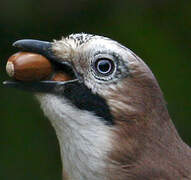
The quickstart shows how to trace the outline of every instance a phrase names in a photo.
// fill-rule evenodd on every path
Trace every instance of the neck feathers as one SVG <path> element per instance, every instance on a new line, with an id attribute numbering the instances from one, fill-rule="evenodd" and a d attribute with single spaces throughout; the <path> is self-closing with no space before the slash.
<path id="1" fill-rule="evenodd" d="M 111 131 L 110 127 L 106 126 L 100 119 L 91 113 L 86 111 L 83 111 L 71 106 L 66 100 L 62 100 L 57 97 L 53 95 L 38 95 L 38 99 L 40 99 L 42 109 L 46 115 L 50 120 L 56 132 L 59 141 L 64 172 L 65 176 L 67 176 L 69 180 L 98 180 L 102 179 L 105 180 L 107 175 L 107 162 L 108 153 L 111 149 Z"/>
<path id="2" fill-rule="evenodd" d="M 108 97 L 110 107 L 112 107 L 112 114 L 115 119 L 115 126 L 113 144 L 113 148 L 110 154 L 110 158 L 116 163 L 115 167 L 116 169 L 111 172 L 111 179 L 126 180 L 127 178 L 135 180 L 144 179 L 167 179 L 171 180 L 188 178 L 191 174 L 191 150 L 180 138 L 169 116 L 163 97 L 162 93 L 155 79 L 153 78 L 148 79 L 144 78 L 140 79 L 133 79 L 129 78 L 126 82 L 123 82 L 123 86 L 118 88 L 116 92 L 111 92 L 112 96 Z"/>

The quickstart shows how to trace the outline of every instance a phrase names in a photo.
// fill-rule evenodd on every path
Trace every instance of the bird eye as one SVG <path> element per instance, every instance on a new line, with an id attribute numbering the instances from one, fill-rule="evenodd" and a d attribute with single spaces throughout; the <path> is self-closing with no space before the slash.
<path id="1" fill-rule="evenodd" d="M 108 59 L 98 59 L 95 63 L 95 67 L 97 72 L 102 74 L 103 75 L 109 75 L 113 72 L 114 68 L 114 64 L 112 60 Z"/>

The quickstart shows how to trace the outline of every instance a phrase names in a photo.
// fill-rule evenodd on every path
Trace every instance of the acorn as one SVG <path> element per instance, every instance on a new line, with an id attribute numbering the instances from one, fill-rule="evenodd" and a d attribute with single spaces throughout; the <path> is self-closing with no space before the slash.
<path id="1" fill-rule="evenodd" d="M 52 73 L 52 66 L 48 59 L 43 56 L 39 54 L 28 52 L 18 52 L 10 57 L 8 60 L 6 67 L 7 74 L 11 77 L 15 78 L 16 80 L 25 81 L 36 81 L 40 80 L 45 79 Z"/>
<path id="2" fill-rule="evenodd" d="M 67 74 L 63 72 L 57 72 L 52 76 L 51 80 L 54 81 L 67 81 L 72 79 L 71 76 L 70 76 Z"/>

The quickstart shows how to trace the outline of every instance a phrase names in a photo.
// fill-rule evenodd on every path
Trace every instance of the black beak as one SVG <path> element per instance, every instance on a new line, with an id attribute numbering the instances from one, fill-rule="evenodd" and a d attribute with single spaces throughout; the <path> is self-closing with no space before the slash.
<path id="1" fill-rule="evenodd" d="M 30 82 L 12 81 L 4 81 L 3 84 L 7 87 L 12 87 L 28 91 L 33 92 L 51 93 L 57 93 L 55 94 L 63 93 L 63 90 L 67 87 L 76 82 L 77 84 L 78 82 L 78 80 L 76 79 L 68 81 L 59 81 L 61 82 L 55 81 L 48 81 Z"/>
<path id="2" fill-rule="evenodd" d="M 19 40 L 14 43 L 13 44 L 14 47 L 16 47 L 22 51 L 32 52 L 40 54 L 44 56 L 49 59 L 49 60 L 58 62 L 58 57 L 54 56 L 54 52 L 53 54 L 51 47 L 52 49 L 52 43 L 45 41 L 35 40 L 29 39 L 25 39 L 23 40 Z"/>
<path id="3" fill-rule="evenodd" d="M 54 64 L 55 63 L 64 69 L 61 69 L 64 71 L 69 68 L 70 68 L 70 71 L 73 71 L 73 74 L 75 78 L 72 78 L 72 80 L 66 81 L 38 81 L 32 82 L 12 81 L 4 81 L 3 84 L 7 87 L 11 87 L 18 88 L 24 90 L 35 92 L 58 93 L 59 91 L 63 91 L 63 89 L 66 85 L 67 83 L 68 85 L 70 84 L 78 81 L 79 80 L 78 76 L 79 77 L 77 73 L 70 63 L 65 61 L 61 61 L 58 57 L 56 57 L 52 51 L 52 43 L 45 41 L 33 40 L 29 39 L 25 39 L 23 40 L 19 40 L 14 43 L 13 44 L 13 45 L 22 51 L 32 52 L 40 54 L 44 56 L 48 59 Z"/>

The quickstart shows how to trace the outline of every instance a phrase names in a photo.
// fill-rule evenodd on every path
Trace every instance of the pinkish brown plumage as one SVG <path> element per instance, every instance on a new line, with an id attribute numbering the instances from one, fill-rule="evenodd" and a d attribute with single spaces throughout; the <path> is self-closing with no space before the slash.
<path id="1" fill-rule="evenodd" d="M 33 40 L 23 40 L 17 41 L 14 45 L 20 49 L 26 51 L 32 51 L 41 54 L 50 60 L 55 70 L 63 71 L 72 78 L 67 81 L 42 81 L 28 84 L 15 82 L 4 82 L 8 86 L 22 88 L 22 89 L 35 91 L 44 113 L 48 117 L 56 132 L 60 146 L 64 178 L 66 180 L 187 180 L 191 179 L 191 148 L 183 142 L 179 136 L 171 120 L 167 110 L 163 95 L 157 82 L 151 71 L 144 62 L 131 51 L 117 42 L 105 37 L 85 34 L 81 34 L 73 34 L 58 41 L 51 43 Z"/>

